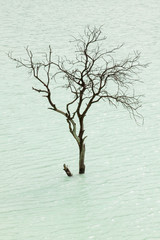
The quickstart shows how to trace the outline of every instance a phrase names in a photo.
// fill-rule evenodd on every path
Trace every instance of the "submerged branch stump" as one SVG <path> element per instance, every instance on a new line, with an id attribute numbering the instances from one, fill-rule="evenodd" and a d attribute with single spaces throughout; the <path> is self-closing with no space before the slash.
<path id="1" fill-rule="evenodd" d="M 73 176 L 69 169 L 66 165 L 65 163 L 63 166 L 65 168 L 63 169 L 69 177 Z"/>

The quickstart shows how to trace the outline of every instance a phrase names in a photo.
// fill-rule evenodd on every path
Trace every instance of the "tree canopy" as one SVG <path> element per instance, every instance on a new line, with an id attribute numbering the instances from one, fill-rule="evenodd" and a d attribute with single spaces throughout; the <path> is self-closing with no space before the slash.
<path id="1" fill-rule="evenodd" d="M 69 59 L 66 57 L 55 57 L 50 45 L 48 49 L 48 53 L 43 53 L 43 60 L 35 61 L 35 55 L 28 46 L 26 49 L 27 59 L 14 58 L 10 52 L 9 57 L 17 63 L 17 67 L 24 67 L 28 69 L 36 80 L 41 84 L 40 89 L 34 86 L 32 89 L 37 92 L 42 93 L 47 99 L 50 106 L 49 109 L 61 114 L 66 118 L 69 128 L 69 130 L 75 139 L 79 147 L 80 152 L 79 163 L 79 173 L 84 173 L 85 169 L 84 160 L 85 147 L 84 124 L 84 119 L 91 106 L 102 100 L 116 107 L 122 105 L 137 122 L 137 118 L 142 118 L 142 115 L 138 111 L 141 106 L 141 95 L 135 94 L 134 86 L 137 82 L 141 82 L 138 76 L 139 71 L 143 68 L 147 67 L 147 64 L 142 64 L 140 61 L 140 53 L 137 51 L 127 55 L 123 60 L 115 60 L 114 54 L 123 47 L 123 44 L 108 50 L 105 46 L 107 38 L 102 35 L 102 28 L 92 27 L 87 26 L 84 30 L 83 34 L 73 38 L 73 42 L 76 43 L 75 55 L 75 59 Z M 66 103 L 65 109 L 59 109 L 59 104 L 54 97 L 54 92 L 51 88 L 51 84 L 56 85 L 60 78 L 60 86 L 70 92 L 71 100 Z"/>

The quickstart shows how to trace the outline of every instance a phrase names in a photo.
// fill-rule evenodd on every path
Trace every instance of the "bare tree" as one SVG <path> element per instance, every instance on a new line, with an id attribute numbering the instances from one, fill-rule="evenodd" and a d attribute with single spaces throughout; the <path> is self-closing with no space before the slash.
<path id="1" fill-rule="evenodd" d="M 73 60 L 58 57 L 58 60 L 53 60 L 52 48 L 49 45 L 49 51 L 45 55 L 45 60 L 40 61 L 37 62 L 33 53 L 29 48 L 26 47 L 27 59 L 18 59 L 9 54 L 9 57 L 17 63 L 17 67 L 24 67 L 28 69 L 36 80 L 41 84 L 41 88 L 32 87 L 35 92 L 44 93 L 51 107 L 48 108 L 64 116 L 67 122 L 70 132 L 77 143 L 79 150 L 79 174 L 85 173 L 85 166 L 84 162 L 85 156 L 85 140 L 86 138 L 84 126 L 84 120 L 88 112 L 92 105 L 102 100 L 103 100 L 116 107 L 121 104 L 130 114 L 135 120 L 139 117 L 143 117 L 136 111 L 141 107 L 140 95 L 136 95 L 134 89 L 134 84 L 140 81 L 138 77 L 139 70 L 147 66 L 146 64 L 142 64 L 139 62 L 140 56 L 140 52 L 135 52 L 131 55 L 128 55 L 125 59 L 118 61 L 115 60 L 113 54 L 123 46 L 121 45 L 109 50 L 103 48 L 102 43 L 105 42 L 106 38 L 101 36 L 101 27 L 97 28 L 86 27 L 83 34 L 73 40 L 76 44 L 75 59 Z M 68 101 L 64 110 L 59 108 L 57 103 L 51 95 L 51 81 L 55 86 L 58 80 L 54 81 L 57 77 L 64 80 L 61 83 L 61 87 L 66 88 L 70 93 L 72 100 Z M 64 163 L 64 170 L 68 176 L 72 176 L 71 172 Z"/>

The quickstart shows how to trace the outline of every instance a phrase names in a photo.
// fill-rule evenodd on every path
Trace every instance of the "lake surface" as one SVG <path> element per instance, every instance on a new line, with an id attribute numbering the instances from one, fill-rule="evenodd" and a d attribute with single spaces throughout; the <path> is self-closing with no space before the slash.
<path id="1" fill-rule="evenodd" d="M 154 0 L 137 0 L 133 1 L 123 0 L 90 0 L 86 1 L 60 0 L 15 0 L 0 0 L 0 64 L 1 68 L 0 87 L 0 185 L 0 239 L 5 240 L 85 240 L 89 239 L 102 240 L 160 240 L 160 97 L 160 1 Z M 69 41 L 79 33 L 81 33 L 86 25 L 103 25 L 103 31 L 107 38 L 108 48 L 125 42 L 123 57 L 134 50 L 139 50 L 142 54 L 142 62 L 151 62 L 150 66 L 142 72 L 140 76 L 144 84 L 139 85 L 138 92 L 144 94 L 142 113 L 145 119 L 144 126 L 138 126 L 122 108 L 115 109 L 107 105 L 99 104 L 89 112 L 86 121 L 86 133 L 88 137 L 86 141 L 86 175 L 78 176 L 78 150 L 75 142 L 68 130 L 65 120 L 59 115 L 48 110 L 48 104 L 39 94 L 32 91 L 33 80 L 27 73 L 26 69 L 16 68 L 14 63 L 8 59 L 6 53 L 12 51 L 15 56 L 25 57 L 25 47 L 29 46 L 34 52 L 42 52 L 47 50 L 50 43 L 56 54 L 69 56 L 73 45 Z M 66 163 L 74 174 L 74 178 L 68 178 L 61 167 Z M 63 95 L 58 95 L 58 99 L 63 102 Z"/>

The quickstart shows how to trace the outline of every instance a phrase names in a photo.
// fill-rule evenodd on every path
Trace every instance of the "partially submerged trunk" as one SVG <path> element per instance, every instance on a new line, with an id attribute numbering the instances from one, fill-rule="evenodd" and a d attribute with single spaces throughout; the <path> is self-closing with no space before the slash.
<path id="1" fill-rule="evenodd" d="M 84 174 L 85 172 L 85 166 L 84 162 L 85 156 L 85 146 L 84 142 L 86 137 L 83 137 L 84 131 L 83 120 L 84 122 L 84 115 L 82 118 L 79 114 L 79 122 L 80 124 L 79 135 L 77 134 L 76 129 L 76 124 L 73 119 L 69 118 L 67 118 L 67 121 L 69 125 L 69 128 L 70 132 L 75 139 L 78 145 L 79 151 L 79 174 Z M 65 164 L 63 165 L 64 169 L 63 170 L 65 171 L 68 176 L 72 176 L 72 174 L 66 165 Z"/>
<path id="2" fill-rule="evenodd" d="M 79 174 L 84 174 L 85 172 L 85 166 L 84 162 L 85 156 L 85 145 L 83 142 L 82 146 L 79 146 Z M 69 177 L 73 176 L 68 167 L 65 163 L 63 166 L 64 167 L 63 169 Z"/>
<path id="3" fill-rule="evenodd" d="M 85 156 L 85 146 L 84 142 L 85 138 L 83 137 L 84 133 L 84 116 L 86 115 L 80 115 L 79 113 L 79 122 L 80 126 L 79 135 L 79 174 L 84 174 L 85 172 L 85 166 L 84 162 Z"/>
<path id="4" fill-rule="evenodd" d="M 85 145 L 83 142 L 81 146 L 79 146 L 79 174 L 84 174 L 85 172 L 85 166 L 84 162 L 85 156 Z"/>

